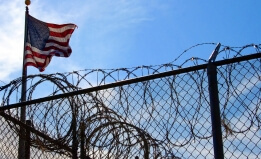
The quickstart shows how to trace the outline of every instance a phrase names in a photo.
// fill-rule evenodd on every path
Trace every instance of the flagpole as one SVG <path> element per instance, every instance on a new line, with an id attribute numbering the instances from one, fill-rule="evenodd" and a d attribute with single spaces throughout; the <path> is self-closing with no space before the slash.
<path id="1" fill-rule="evenodd" d="M 27 25 L 27 19 L 29 12 L 28 5 L 30 5 L 30 0 L 26 0 L 25 2 L 26 6 L 25 17 L 25 23 L 24 40 L 23 58 L 22 73 L 22 78 L 21 102 L 25 102 L 26 100 L 27 80 L 26 82 L 27 74 L 27 67 L 25 67 L 25 50 L 27 38 L 28 34 L 27 33 L 28 30 Z M 26 152 L 25 143 L 25 129 L 21 127 L 20 128 L 19 141 L 18 158 L 19 159 L 24 159 L 25 157 L 25 150 Z M 20 121 L 24 123 L 26 122 L 26 107 L 24 106 L 20 108 Z"/>

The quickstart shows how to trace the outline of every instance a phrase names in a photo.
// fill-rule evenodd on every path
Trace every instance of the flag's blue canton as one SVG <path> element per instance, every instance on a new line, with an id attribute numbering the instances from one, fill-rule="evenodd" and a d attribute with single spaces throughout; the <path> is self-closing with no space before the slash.
<path id="1" fill-rule="evenodd" d="M 49 29 L 46 23 L 40 21 L 36 19 L 31 16 L 28 16 L 28 37 L 27 42 L 28 42 L 34 47 L 38 48 L 39 50 L 43 50 L 48 39 L 49 35 Z"/>

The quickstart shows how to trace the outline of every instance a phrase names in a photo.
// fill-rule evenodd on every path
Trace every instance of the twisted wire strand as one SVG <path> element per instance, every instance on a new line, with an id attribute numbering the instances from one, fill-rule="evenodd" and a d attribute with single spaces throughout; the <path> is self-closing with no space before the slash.
<path id="1" fill-rule="evenodd" d="M 114 158 L 125 158 L 138 154 L 146 158 L 154 158 L 172 155 L 178 158 L 170 147 L 183 147 L 190 144 L 196 139 L 206 140 L 212 137 L 211 131 L 207 130 L 202 130 L 198 128 L 207 123 L 210 116 L 205 116 L 204 113 L 210 112 L 209 107 L 207 82 L 206 79 L 207 75 L 206 70 L 196 70 L 198 71 L 189 72 L 178 75 L 172 76 L 105 90 L 101 90 L 85 94 L 54 100 L 44 102 L 27 106 L 27 118 L 31 120 L 34 128 L 51 137 L 62 144 L 72 146 L 73 142 L 73 129 L 76 129 L 78 135 L 83 130 L 86 142 L 85 146 L 88 155 L 94 158 L 98 155 Z M 208 60 L 196 57 L 191 57 L 179 65 L 174 64 L 180 57 L 194 48 L 209 45 L 217 45 L 214 43 L 202 43 L 191 47 L 183 52 L 172 62 L 160 65 L 150 66 L 141 66 L 130 68 L 104 69 L 88 69 L 64 73 L 31 75 L 27 76 L 27 82 L 29 86 L 27 89 L 27 100 L 31 100 L 37 98 L 37 93 L 47 84 L 53 89 L 46 93 L 50 96 L 71 92 L 84 88 L 133 78 L 146 75 L 160 73 L 166 70 L 172 70 L 181 68 L 191 65 L 195 66 L 206 63 Z M 237 81 L 238 67 L 245 69 L 253 69 L 252 74 L 254 82 L 252 85 L 256 85 L 256 89 L 260 89 L 260 71 L 261 65 L 259 59 L 259 63 L 253 63 L 248 61 L 242 64 L 236 63 L 223 66 L 218 69 L 219 78 L 220 78 L 219 84 L 222 89 L 221 100 L 222 106 L 221 111 L 222 125 L 225 132 L 224 136 L 225 138 L 233 134 L 245 133 L 257 125 L 260 129 L 260 100 L 252 103 L 254 107 L 249 107 L 245 102 L 240 91 L 233 81 Z M 9 83 L 0 87 L 0 92 L 2 96 L 1 106 L 5 106 L 20 101 L 17 97 L 22 83 L 22 78 L 17 78 Z M 219 58 L 228 59 L 242 56 L 247 52 L 252 49 L 251 53 L 260 51 L 261 44 L 251 44 L 241 47 L 232 47 L 222 45 L 218 55 Z M 53 143 L 32 133 L 31 138 L 32 146 L 48 151 L 70 155 L 72 154 Z M 232 123 L 232 119 L 240 122 L 240 119 L 235 119 L 236 114 L 229 113 L 233 108 L 231 100 L 237 96 L 236 102 L 240 102 L 248 117 L 247 125 L 241 128 Z M 6 113 L 19 119 L 19 109 L 9 109 Z M 13 128 L 14 132 L 19 134 L 19 127 L 11 122 L 8 122 L 9 126 Z M 177 137 L 172 134 L 179 133 L 177 129 L 181 129 L 185 132 Z M 97 83 L 92 83 L 93 79 L 88 79 L 88 77 L 97 77 Z M 260 90 L 255 99 L 261 99 Z M 84 130 L 80 123 L 85 123 Z M 162 103 L 163 98 L 166 100 Z"/>

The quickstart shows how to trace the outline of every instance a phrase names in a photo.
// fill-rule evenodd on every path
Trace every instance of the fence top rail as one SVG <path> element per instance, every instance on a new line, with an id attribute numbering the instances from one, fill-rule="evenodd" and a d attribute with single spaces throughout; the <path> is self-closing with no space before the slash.
<path id="1" fill-rule="evenodd" d="M 83 94 L 110 88 L 122 86 L 139 82 L 143 82 L 149 80 L 166 77 L 194 71 L 199 70 L 206 69 L 208 65 L 209 64 L 202 64 L 200 65 L 190 67 L 182 68 L 181 68 L 177 70 L 168 71 L 156 74 L 149 75 L 136 78 L 119 81 L 112 83 L 97 86 L 70 92 L 62 94 L 35 99 L 28 101 L 16 103 L 0 107 L 0 111 L 21 107 L 23 107 L 27 105 L 35 104 L 39 103 L 67 97 Z M 220 66 L 228 64 L 250 60 L 254 59 L 261 58 L 261 52 L 256 53 L 252 54 L 249 55 L 222 60 L 211 63 L 217 66 Z"/>

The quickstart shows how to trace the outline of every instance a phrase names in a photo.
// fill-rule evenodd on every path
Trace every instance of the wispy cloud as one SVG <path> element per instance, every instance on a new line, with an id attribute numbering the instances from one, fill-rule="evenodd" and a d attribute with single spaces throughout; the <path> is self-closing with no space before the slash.
<path id="1" fill-rule="evenodd" d="M 9 79 L 9 75 L 13 72 L 17 70 L 22 68 L 22 62 L 23 44 L 24 22 L 24 9 L 23 7 L 17 7 L 19 6 L 21 1 L 17 0 L 13 0 L 15 1 L 9 1 L 0 6 L 0 19 L 1 23 L 0 28 L 1 32 L 0 41 L 1 54 L 0 59 L 0 80 L 1 80 L 5 81 Z"/>
<path id="2" fill-rule="evenodd" d="M 29 7 L 30 14 L 43 21 L 54 23 L 66 23 L 71 22 L 77 24 L 78 28 L 73 35 L 70 44 L 72 46 L 73 52 L 72 56 L 64 62 L 60 60 L 56 60 L 57 63 L 53 64 L 52 62 L 44 73 L 50 73 L 72 71 L 76 69 L 94 68 L 105 68 L 127 56 L 123 53 L 129 48 L 133 47 L 135 39 L 134 37 L 139 31 L 140 25 L 153 20 L 153 14 L 151 14 L 154 9 L 159 9 L 161 5 L 134 0 L 128 1 L 123 0 L 117 1 L 104 1 L 100 0 L 94 1 L 79 1 L 79 0 L 71 2 L 59 1 L 52 2 L 35 0 Z M 1 12 L 0 17 L 1 22 L 0 29 L 2 32 L 0 39 L 0 47 L 2 52 L 0 59 L 0 80 L 5 81 L 9 81 L 13 73 L 18 74 L 22 67 L 23 46 L 24 36 L 24 17 L 25 7 L 23 2 L 18 0 L 5 2 L 0 8 Z M 37 69 L 32 71 L 30 67 L 29 74 L 33 73 L 37 73 Z"/>
<path id="3" fill-rule="evenodd" d="M 76 47 L 74 47 L 74 52 L 73 56 L 79 60 L 74 60 L 76 65 L 80 65 L 77 63 L 84 63 L 85 61 L 89 61 L 83 66 L 90 68 L 105 68 L 110 67 L 111 63 L 115 64 L 121 60 L 122 58 L 126 58 L 125 51 L 133 46 L 133 42 L 135 41 L 134 36 L 139 32 L 139 28 L 142 23 L 147 22 L 153 20 L 153 18 L 149 13 L 152 9 L 143 3 L 138 1 L 98 1 L 100 0 L 83 3 L 77 3 L 79 4 L 73 8 L 72 13 L 78 13 L 74 15 L 78 18 L 77 19 L 76 24 L 80 27 L 76 31 L 77 36 L 81 36 L 81 40 L 84 40 L 84 45 L 79 46 L 79 44 L 73 43 Z M 81 52 L 81 54 L 77 53 Z"/>

